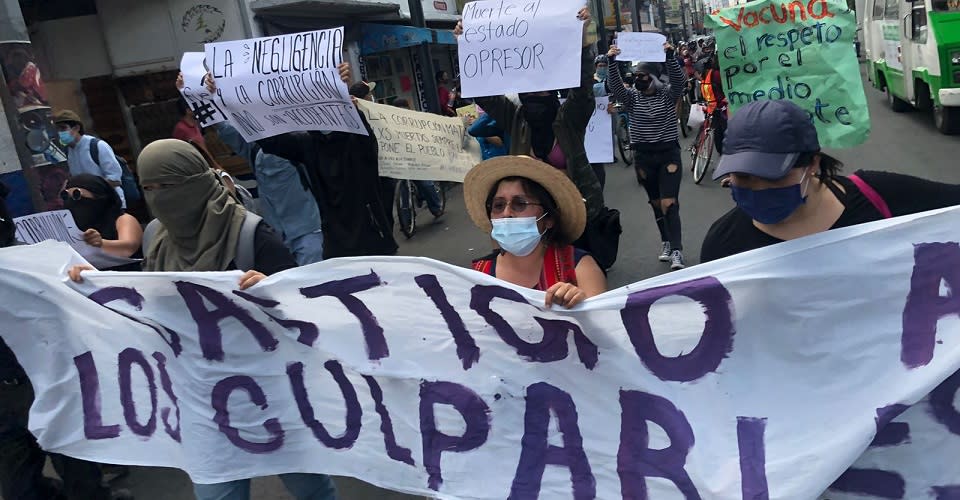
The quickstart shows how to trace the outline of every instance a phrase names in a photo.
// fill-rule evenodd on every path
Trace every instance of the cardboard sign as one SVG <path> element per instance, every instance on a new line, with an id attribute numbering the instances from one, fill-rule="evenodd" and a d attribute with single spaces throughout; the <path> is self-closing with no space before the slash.
<path id="1" fill-rule="evenodd" d="M 660 33 L 630 32 L 617 33 L 616 43 L 617 47 L 622 51 L 617 60 L 639 62 L 665 62 L 665 52 L 663 46 L 666 41 L 666 37 Z"/>
<path id="2" fill-rule="evenodd" d="M 594 112 L 590 119 L 585 137 L 585 146 L 589 162 L 593 164 L 610 163 L 614 162 L 614 153 L 612 117 L 608 112 L 609 97 L 597 97 Z"/>
<path id="3" fill-rule="evenodd" d="M 577 87 L 580 83 L 580 67 L 583 27 L 584 23 L 577 18 L 577 13 L 584 5 L 582 0 L 482 0 L 468 3 L 465 7 L 462 20 L 464 32 L 458 39 L 458 47 L 462 96 L 466 98 Z"/>
<path id="4" fill-rule="evenodd" d="M 17 241 L 30 244 L 51 240 L 67 243 L 89 263 L 97 269 L 106 269 L 136 262 L 137 259 L 118 257 L 107 253 L 100 248 L 89 245 L 84 241 L 83 231 L 78 228 L 70 210 L 57 210 L 28 215 L 14 219 Z"/>
<path id="5" fill-rule="evenodd" d="M 750 101 L 788 99 L 805 109 L 816 126 L 821 147 L 829 148 L 851 147 L 863 143 L 869 135 L 870 119 L 856 53 L 852 49 L 856 31 L 856 15 L 843 3 L 836 0 L 813 0 L 805 1 L 761 0 L 720 10 L 706 19 L 706 23 L 715 29 L 716 43 L 724 90 L 732 113 Z"/>
<path id="6" fill-rule="evenodd" d="M 367 135 L 345 83 L 341 80 L 337 67 L 343 60 L 343 27 L 332 29 L 245 40 L 205 44 L 206 64 L 216 80 L 218 104 L 225 110 L 230 122 L 248 142 L 288 132 L 313 130 L 338 131 Z"/>
<path id="7" fill-rule="evenodd" d="M 463 119 L 458 117 L 446 117 L 360 100 L 358 104 L 372 127 L 379 144 L 379 170 L 381 176 L 399 179 L 428 180 L 462 182 L 467 172 L 482 160 L 478 143 L 465 135 L 466 126 Z"/>
<path id="8" fill-rule="evenodd" d="M 207 72 L 204 62 L 205 53 L 187 52 L 183 56 L 181 61 L 180 70 L 183 76 L 184 86 L 180 91 L 183 96 L 193 111 L 195 117 L 202 127 L 208 127 L 227 120 L 227 116 L 217 103 L 215 97 L 210 93 L 205 84 L 205 79 Z"/>

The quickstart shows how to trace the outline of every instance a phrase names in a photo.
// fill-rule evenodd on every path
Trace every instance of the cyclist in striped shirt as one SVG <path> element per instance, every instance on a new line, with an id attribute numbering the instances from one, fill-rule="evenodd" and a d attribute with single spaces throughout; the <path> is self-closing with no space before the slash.
<path id="1" fill-rule="evenodd" d="M 616 59 L 621 50 L 615 45 L 611 46 L 607 55 L 610 60 L 607 85 L 614 97 L 624 106 L 628 113 L 631 143 L 638 183 L 646 190 L 661 237 L 662 244 L 659 261 L 670 262 L 673 270 L 685 268 L 682 252 L 682 238 L 678 196 L 682 177 L 681 150 L 678 139 L 677 101 L 685 91 L 687 79 L 676 59 L 673 46 L 668 43 L 663 45 L 666 53 L 666 65 L 670 83 L 666 87 L 657 77 L 660 72 L 658 65 L 650 63 L 642 63 L 635 72 L 635 89 L 625 88 Z"/>

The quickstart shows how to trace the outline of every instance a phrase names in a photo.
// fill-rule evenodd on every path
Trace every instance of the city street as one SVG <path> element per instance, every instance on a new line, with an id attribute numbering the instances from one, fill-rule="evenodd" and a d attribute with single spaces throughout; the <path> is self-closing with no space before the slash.
<path id="1" fill-rule="evenodd" d="M 854 149 L 829 152 L 844 161 L 846 174 L 860 169 L 893 171 L 951 183 L 960 183 L 960 138 L 941 135 L 934 127 L 930 113 L 918 112 L 899 114 L 890 111 L 883 94 L 868 86 L 866 90 L 873 127 L 869 142 Z M 620 210 L 623 230 L 618 261 L 608 276 L 610 289 L 668 272 L 667 264 L 658 262 L 659 238 L 643 189 L 638 186 L 633 169 L 616 163 L 607 166 L 606 198 L 608 206 Z M 469 265 L 470 260 L 489 253 L 491 246 L 489 237 L 473 226 L 464 209 L 460 187 L 450 190 L 446 216 L 434 222 L 426 209 L 420 211 L 421 225 L 417 234 L 410 241 L 398 234 L 402 255 L 427 257 L 462 266 Z M 700 244 L 711 223 L 734 205 L 728 191 L 706 178 L 702 185 L 694 185 L 686 162 L 680 202 L 684 233 L 685 254 L 689 266 L 699 262 Z M 141 500 L 193 498 L 190 483 L 183 472 L 162 469 L 132 468 L 131 475 L 114 483 L 118 487 L 128 488 Z M 416 498 L 378 489 L 353 479 L 337 478 L 341 496 L 344 500 Z M 253 499 L 285 499 L 290 498 L 277 478 L 255 480 Z M 684 161 L 689 162 L 689 154 L 684 154 Z M 692 139 L 682 142 L 686 148 Z"/>

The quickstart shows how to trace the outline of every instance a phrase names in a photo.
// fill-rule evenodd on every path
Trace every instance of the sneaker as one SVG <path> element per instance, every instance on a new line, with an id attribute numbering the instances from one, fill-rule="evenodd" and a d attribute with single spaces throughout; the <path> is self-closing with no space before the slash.
<path id="1" fill-rule="evenodd" d="M 684 269 L 685 265 L 682 254 L 680 250 L 673 250 L 670 255 L 671 269 L 676 270 Z"/>
<path id="2" fill-rule="evenodd" d="M 660 262 L 669 262 L 671 258 L 671 244 L 668 242 L 662 242 L 662 248 L 658 258 Z"/>

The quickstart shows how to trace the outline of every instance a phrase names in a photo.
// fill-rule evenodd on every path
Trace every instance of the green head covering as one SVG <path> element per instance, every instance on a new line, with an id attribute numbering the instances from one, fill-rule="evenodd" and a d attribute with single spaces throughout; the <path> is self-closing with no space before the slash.
<path id="1" fill-rule="evenodd" d="M 141 185 L 161 184 L 162 188 L 145 191 L 145 199 L 150 210 L 162 225 L 148 248 L 144 249 L 144 271 L 221 271 L 229 269 L 235 257 L 240 231 L 246 212 L 219 181 L 215 173 L 196 149 L 186 142 L 173 139 L 157 140 L 145 147 L 138 158 L 137 167 Z"/>

